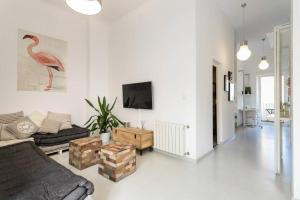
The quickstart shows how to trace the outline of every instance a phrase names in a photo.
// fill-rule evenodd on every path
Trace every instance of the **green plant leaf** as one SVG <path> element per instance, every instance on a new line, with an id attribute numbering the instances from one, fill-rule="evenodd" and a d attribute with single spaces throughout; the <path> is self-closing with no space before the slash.
<path id="1" fill-rule="evenodd" d="M 102 103 L 100 98 L 98 95 L 98 101 L 99 107 L 101 111 L 102 115 L 105 114 L 104 100 L 105 99 L 103 99 Z"/>
<path id="2" fill-rule="evenodd" d="M 91 132 L 93 132 L 98 129 L 97 126 L 99 124 L 95 123 L 92 125 Z"/>
<path id="3" fill-rule="evenodd" d="M 111 112 L 115 106 L 115 105 L 117 101 L 117 97 L 116 97 L 113 104 L 109 110 Z"/>
<path id="4" fill-rule="evenodd" d="M 94 115 L 90 117 L 89 120 L 83 125 L 85 126 L 89 123 L 90 123 L 91 120 L 95 117 L 97 116 L 95 115 Z"/>
<path id="5" fill-rule="evenodd" d="M 111 114 L 111 116 L 121 124 L 124 125 L 125 123 L 118 119 L 115 115 Z"/>
<path id="6" fill-rule="evenodd" d="M 99 110 L 87 99 L 84 100 L 96 111 L 99 112 Z"/>
<path id="7" fill-rule="evenodd" d="M 87 129 L 91 129 L 89 128 L 94 124 L 96 120 L 93 120 L 93 121 L 89 123 L 86 127 Z"/>
<path id="8" fill-rule="evenodd" d="M 103 100 L 103 106 L 106 107 L 106 102 L 107 104 L 106 100 L 106 97 L 104 95 Z"/>
<path id="9" fill-rule="evenodd" d="M 86 123 L 85 125 L 87 125 L 86 127 L 92 132 L 99 130 L 101 134 L 102 133 L 107 132 L 113 129 L 114 128 L 119 126 L 119 124 L 125 124 L 120 120 L 117 117 L 111 113 L 116 104 L 117 100 L 117 98 L 116 97 L 112 106 L 107 102 L 106 97 L 104 97 L 101 99 L 98 95 L 98 101 L 99 109 L 96 109 L 95 107 L 90 101 L 86 100 L 91 107 L 95 109 L 98 113 L 99 114 L 93 115 L 92 115 Z"/>

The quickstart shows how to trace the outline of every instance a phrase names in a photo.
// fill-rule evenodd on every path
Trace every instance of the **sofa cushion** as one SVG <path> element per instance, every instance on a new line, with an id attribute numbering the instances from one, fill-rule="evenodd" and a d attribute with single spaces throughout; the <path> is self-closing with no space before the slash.
<path id="1" fill-rule="evenodd" d="M 53 134 L 57 134 L 61 126 L 61 122 L 55 120 L 49 119 L 44 119 L 39 130 L 40 133 L 45 133 L 45 134 L 49 133 Z"/>
<path id="2" fill-rule="evenodd" d="M 28 116 L 38 127 L 42 127 L 41 126 L 43 122 L 43 121 L 46 117 L 45 115 L 37 111 L 36 111 L 32 113 Z"/>
<path id="3" fill-rule="evenodd" d="M 49 119 L 55 120 L 61 122 L 61 125 L 59 130 L 63 130 L 72 128 L 71 117 L 71 115 L 69 114 L 62 113 L 58 113 L 50 112 L 49 110 L 47 117 Z"/>
<path id="4" fill-rule="evenodd" d="M 6 129 L 7 125 L 5 124 L 0 124 L 0 141 L 8 141 L 18 139 Z"/>
<path id="5" fill-rule="evenodd" d="M 24 117 L 24 115 L 23 111 L 21 111 L 19 112 L 7 114 L 1 114 L 0 117 L 0 124 L 8 124 L 16 121 Z"/>
<path id="6" fill-rule="evenodd" d="M 36 124 L 29 119 L 29 117 L 24 117 L 12 123 L 7 125 L 6 130 L 7 130 L 15 136 L 16 138 L 21 139 L 25 139 L 30 137 L 30 136 L 38 131 L 38 128 Z"/>
<path id="7" fill-rule="evenodd" d="M 79 127 L 80 126 L 73 125 L 73 128 L 69 129 L 62 130 L 57 133 L 59 134 L 52 134 L 36 133 L 33 135 L 31 136 L 34 138 L 36 145 L 41 146 L 53 146 L 68 143 L 72 140 L 73 140 L 85 137 L 89 137 L 90 133 L 90 132 L 88 129 Z"/>

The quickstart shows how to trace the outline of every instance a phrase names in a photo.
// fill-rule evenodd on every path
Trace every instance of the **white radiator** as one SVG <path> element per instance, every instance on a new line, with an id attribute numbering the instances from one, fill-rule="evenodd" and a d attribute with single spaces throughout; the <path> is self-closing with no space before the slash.
<path id="1" fill-rule="evenodd" d="M 189 155 L 189 154 L 186 148 L 186 140 L 187 136 L 186 133 L 186 129 L 190 127 L 184 125 L 166 122 L 158 121 L 157 120 L 155 124 L 154 143 L 154 148 L 161 151 L 180 156 L 184 156 Z"/>

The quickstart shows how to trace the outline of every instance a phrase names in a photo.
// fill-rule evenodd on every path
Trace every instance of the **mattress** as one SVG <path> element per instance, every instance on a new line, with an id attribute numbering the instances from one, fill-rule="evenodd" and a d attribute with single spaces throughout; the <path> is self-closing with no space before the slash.
<path id="1" fill-rule="evenodd" d="M 55 153 L 59 151 L 61 151 L 68 150 L 69 148 L 69 143 L 66 143 L 64 144 L 52 146 L 39 146 L 39 147 L 44 153 L 48 154 Z"/>
<path id="2" fill-rule="evenodd" d="M 84 178 L 76 175 L 58 163 L 48 157 L 32 142 L 24 142 L 22 143 L 16 144 L 0 148 L 0 199 L 11 200 L 78 200 L 82 200 L 92 194 L 94 190 L 93 184 Z"/>
<path id="3" fill-rule="evenodd" d="M 8 146 L 11 145 L 27 141 L 34 141 L 34 139 L 33 138 L 29 138 L 27 139 L 17 139 L 6 141 L 0 141 L 0 147 Z"/>
<path id="4" fill-rule="evenodd" d="M 37 133 L 31 136 L 35 139 L 34 140 L 36 145 L 41 146 L 53 146 L 68 143 L 73 140 L 85 137 L 87 137 L 91 134 L 90 133 L 88 129 L 79 127 L 80 126 L 72 125 L 74 126 L 70 129 L 62 130 L 57 133 L 57 134 Z"/>

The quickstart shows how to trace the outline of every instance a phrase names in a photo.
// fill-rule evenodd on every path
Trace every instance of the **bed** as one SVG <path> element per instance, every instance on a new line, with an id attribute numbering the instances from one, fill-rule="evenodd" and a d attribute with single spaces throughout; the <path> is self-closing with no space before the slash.
<path id="1" fill-rule="evenodd" d="M 94 188 L 93 184 L 84 178 L 76 175 L 61 165 L 45 155 L 33 142 L 29 141 L 2 147 L 0 147 L 0 199 L 11 200 L 83 200 L 85 199 L 94 192 Z"/>

